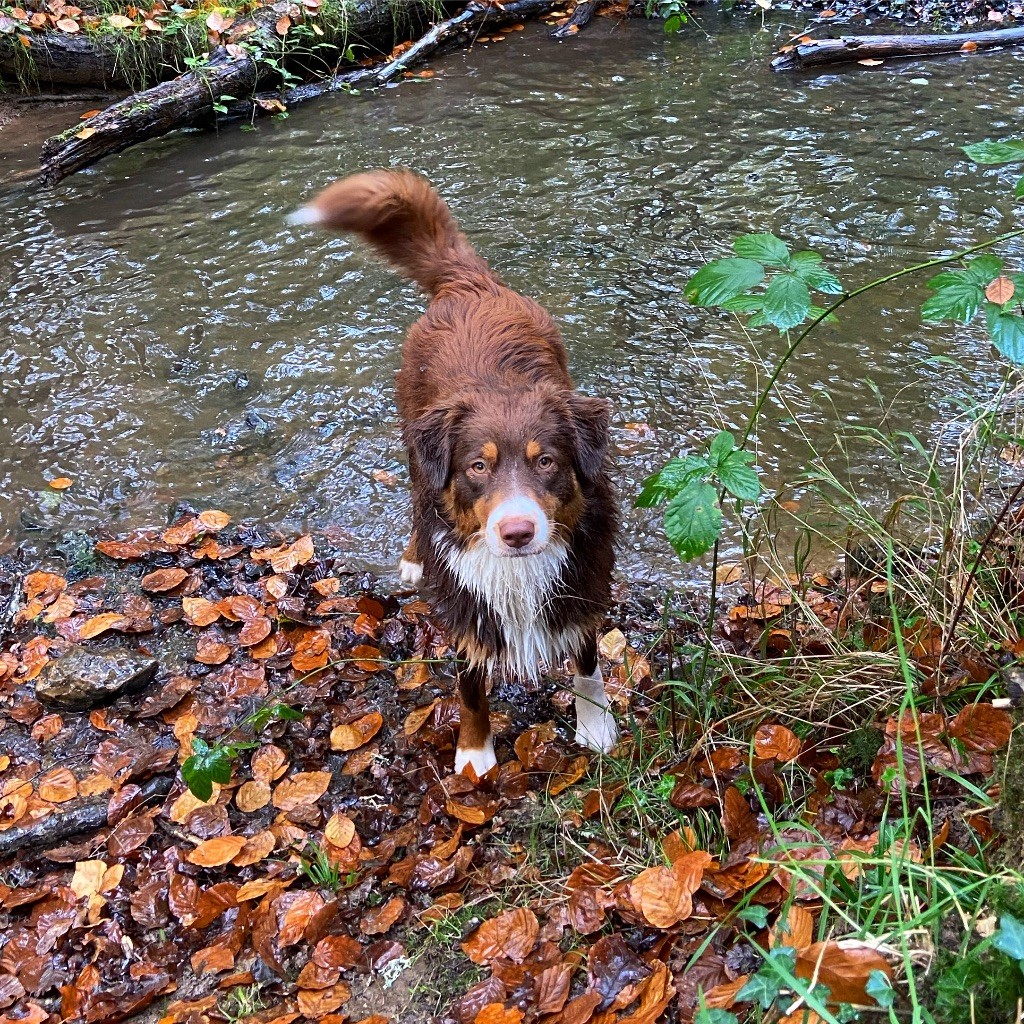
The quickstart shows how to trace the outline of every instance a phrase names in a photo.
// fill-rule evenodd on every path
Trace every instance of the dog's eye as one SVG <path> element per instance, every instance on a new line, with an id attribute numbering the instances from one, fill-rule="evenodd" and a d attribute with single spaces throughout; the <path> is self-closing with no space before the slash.
<path id="1" fill-rule="evenodd" d="M 475 473 L 480 474 L 485 474 L 489 468 L 487 464 L 483 459 L 479 459 L 470 464 L 470 470 Z"/>
<path id="2" fill-rule="evenodd" d="M 546 469 L 551 467 L 555 464 L 553 459 L 550 455 L 542 454 L 537 460 L 536 466 L 541 469 Z"/>

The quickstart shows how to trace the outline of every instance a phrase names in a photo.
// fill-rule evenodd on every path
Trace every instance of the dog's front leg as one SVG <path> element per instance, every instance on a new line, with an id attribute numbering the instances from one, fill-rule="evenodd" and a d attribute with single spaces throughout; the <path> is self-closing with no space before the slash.
<path id="1" fill-rule="evenodd" d="M 419 552 L 417 535 L 414 529 L 399 562 L 399 573 L 401 582 L 409 586 L 418 587 L 422 581 L 423 573 L 422 557 Z"/>
<path id="2" fill-rule="evenodd" d="M 488 699 L 486 686 L 488 674 L 485 668 L 464 664 L 459 668 L 458 679 L 460 698 L 460 728 L 455 759 L 455 770 L 460 773 L 466 765 L 471 765 L 478 776 L 482 776 L 497 763 L 494 750 L 490 724 Z"/>
<path id="3" fill-rule="evenodd" d="M 609 753 L 618 741 L 619 735 L 617 726 L 606 694 L 598 657 L 596 634 L 587 638 L 574 660 L 574 673 L 573 685 L 577 725 L 575 739 L 577 743 L 603 753 Z"/>

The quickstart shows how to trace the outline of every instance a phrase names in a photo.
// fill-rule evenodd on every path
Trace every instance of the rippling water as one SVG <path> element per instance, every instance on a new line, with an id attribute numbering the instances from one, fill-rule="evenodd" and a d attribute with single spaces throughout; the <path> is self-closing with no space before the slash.
<path id="1" fill-rule="evenodd" d="M 46 531 L 159 523 L 179 498 L 290 527 L 329 526 L 348 535 L 354 562 L 376 569 L 395 560 L 407 531 L 406 470 L 391 393 L 403 332 L 423 307 L 414 290 L 345 239 L 285 227 L 283 215 L 336 176 L 381 164 L 408 164 L 432 177 L 477 245 L 511 284 L 541 300 L 561 322 L 581 388 L 614 397 L 618 474 L 626 497 L 650 470 L 720 425 L 742 425 L 756 385 L 781 342 L 758 333 L 755 349 L 733 321 L 683 302 L 682 282 L 738 232 L 770 230 L 823 251 L 849 285 L 1013 226 L 989 196 L 997 173 L 973 170 L 958 145 L 1018 131 L 1024 107 L 1019 53 L 900 63 L 808 78 L 773 75 L 767 68 L 774 37 L 749 20 L 715 23 L 667 40 L 657 25 L 602 20 L 567 45 L 550 42 L 540 26 L 438 62 L 438 75 L 372 95 L 329 97 L 248 132 L 177 136 L 116 156 L 50 194 L 15 188 L 0 191 L 0 339 L 0 548 Z M 881 313 L 862 303 L 797 359 L 761 428 L 759 458 L 773 486 L 804 466 L 810 442 L 826 450 L 850 424 L 879 420 L 878 394 L 890 408 L 888 423 L 935 440 L 958 398 L 993 391 L 1001 372 L 979 332 L 919 323 L 920 286 L 901 280 L 880 295 Z M 628 573 L 667 580 L 681 575 L 651 513 L 628 512 L 623 563 Z M 898 474 L 855 445 L 847 469 L 861 491 L 884 503 L 900 485 Z M 56 511 L 40 495 L 46 479 L 59 473 L 75 479 Z"/>

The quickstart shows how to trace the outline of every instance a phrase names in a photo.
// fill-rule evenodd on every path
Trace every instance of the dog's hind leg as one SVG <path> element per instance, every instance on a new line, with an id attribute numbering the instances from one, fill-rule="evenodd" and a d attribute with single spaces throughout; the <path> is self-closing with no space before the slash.
<path id="1" fill-rule="evenodd" d="M 580 651 L 574 659 L 574 671 L 573 688 L 576 697 L 575 706 L 577 724 L 575 738 L 576 743 L 603 753 L 609 753 L 618 741 L 619 733 L 605 690 L 598 657 L 596 635 L 592 635 L 585 640 Z"/>
<path id="2" fill-rule="evenodd" d="M 423 565 L 418 550 L 416 534 L 414 530 L 399 562 L 399 575 L 402 583 L 414 587 L 419 586 L 423 575 Z"/>
<path id="3" fill-rule="evenodd" d="M 486 689 L 487 671 L 481 667 L 462 664 L 459 669 L 458 678 L 460 697 L 460 728 L 455 759 L 455 770 L 460 773 L 466 765 L 471 765 L 477 776 L 482 776 L 491 768 L 497 764 L 490 725 L 489 707 Z"/>

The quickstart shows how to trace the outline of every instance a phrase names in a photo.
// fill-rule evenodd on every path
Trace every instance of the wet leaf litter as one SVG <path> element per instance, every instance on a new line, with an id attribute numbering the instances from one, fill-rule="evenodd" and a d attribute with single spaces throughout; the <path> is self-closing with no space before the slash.
<path id="1" fill-rule="evenodd" d="M 809 864 L 835 862 L 850 880 L 879 843 L 885 794 L 952 770 L 987 786 L 1012 729 L 1009 714 L 982 701 L 946 715 L 881 719 L 866 786 L 845 789 L 825 734 L 760 716 L 741 745 L 724 733 L 688 734 L 643 767 L 668 813 L 652 819 L 649 835 L 622 826 L 639 798 L 633 783 L 664 719 L 665 621 L 657 605 L 627 597 L 600 637 L 611 697 L 627 733 L 615 756 L 620 772 L 569 742 L 566 683 L 497 707 L 499 768 L 482 780 L 450 774 L 458 716 L 450 650 L 418 594 L 382 592 L 310 536 L 270 538 L 214 509 L 185 515 L 168 527 L 97 542 L 95 568 L 75 579 L 40 567 L 21 574 L 12 619 L 0 645 L 0 895 L 7 937 L 0 956 L 0 1007 L 10 1020 L 122 1020 L 158 1002 L 164 1022 L 238 1019 L 384 1023 L 410 1020 L 630 1022 L 693 1019 L 699 1003 L 727 1009 L 757 999 L 757 948 L 784 950 L 797 977 L 822 979 L 841 1002 L 872 1005 L 869 986 L 893 975 L 897 960 L 867 943 L 816 935 L 818 900 L 769 828 L 760 799 L 782 804 L 785 788 L 810 787 L 809 820 L 786 836 Z M 732 566 L 720 573 L 742 589 L 719 628 L 737 652 L 765 648 L 767 658 L 823 642 L 798 615 L 794 589 L 836 630 L 860 612 L 834 578 L 780 580 L 745 589 Z M 63 705 L 44 684 L 61 670 L 79 684 L 77 703 Z M 121 669 L 145 666 L 141 685 L 105 686 L 112 658 Z M 935 656 L 935 639 L 924 629 L 909 639 L 922 666 Z M 403 975 L 436 993 L 432 1001 L 398 996 Z M 987 815 L 974 812 L 956 827 L 991 833 Z M 707 845 L 706 816 L 721 830 L 722 843 Z"/>

